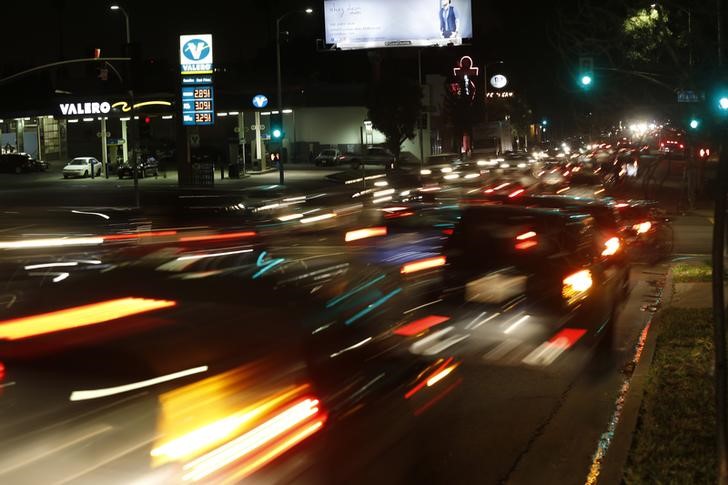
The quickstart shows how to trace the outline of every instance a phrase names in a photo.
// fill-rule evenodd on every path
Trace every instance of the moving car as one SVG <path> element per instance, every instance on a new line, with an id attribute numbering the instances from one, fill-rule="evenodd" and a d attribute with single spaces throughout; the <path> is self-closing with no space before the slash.
<path id="1" fill-rule="evenodd" d="M 610 267 L 609 276 L 615 280 L 622 289 L 624 295 L 629 293 L 629 277 L 630 269 L 629 258 L 625 247 L 626 241 L 624 237 L 623 226 L 618 209 L 613 201 L 606 199 L 601 200 L 560 195 L 524 195 L 514 197 L 505 197 L 493 198 L 494 201 L 509 205 L 551 209 L 558 209 L 564 212 L 574 214 L 587 214 L 593 218 L 597 241 L 603 259 L 606 265 Z"/>
<path id="2" fill-rule="evenodd" d="M 454 354 L 461 358 L 471 357 L 519 365 L 540 366 L 550 365 L 565 351 L 579 341 L 611 347 L 614 321 L 622 299 L 621 286 L 610 275 L 610 264 L 602 257 L 593 219 L 588 215 L 577 215 L 551 210 L 479 204 L 463 207 L 462 215 L 445 247 L 442 257 L 447 262 L 441 268 L 443 279 L 442 293 L 435 303 L 410 316 L 394 334 L 410 338 L 410 351 L 426 358 L 438 358 Z"/>
<path id="3" fill-rule="evenodd" d="M 314 160 L 315 166 L 333 166 L 338 164 L 339 158 L 341 154 L 338 149 L 323 149 L 319 154 Z"/>
<path id="4" fill-rule="evenodd" d="M 66 179 L 70 177 L 89 177 L 92 173 L 100 177 L 102 170 L 102 164 L 96 159 L 92 157 L 78 157 L 71 160 L 63 169 L 63 178 Z"/>
<path id="5" fill-rule="evenodd" d="M 659 207 L 657 202 L 645 201 L 630 201 L 619 203 L 615 206 L 619 212 L 628 253 L 633 261 L 643 262 L 654 264 L 671 255 L 674 244 L 674 235 L 672 225 L 664 210 Z"/>
<path id="6" fill-rule="evenodd" d="M 387 338 L 395 321 L 382 317 L 387 313 L 402 315 L 399 273 L 383 276 L 379 269 L 355 264 L 331 255 L 296 257 L 291 253 L 243 243 L 232 249 L 229 237 L 214 248 L 216 238 L 191 237 L 171 258 L 166 250 L 151 254 L 135 265 L 113 268 L 101 274 L 74 273 L 52 292 L 20 298 L 0 321 L 0 409 L 3 431 L 13 438 L 0 442 L 0 483 L 43 483 L 66 480 L 88 483 L 166 483 L 239 481 L 259 471 L 272 472 L 280 455 L 295 453 L 299 444 L 321 434 L 388 393 L 404 394 L 404 388 L 422 372 L 418 359 L 394 360 Z M 289 469 L 276 482 L 293 481 Z M 93 284 L 93 296 L 81 289 Z M 298 468 L 311 463 L 298 460 Z"/>

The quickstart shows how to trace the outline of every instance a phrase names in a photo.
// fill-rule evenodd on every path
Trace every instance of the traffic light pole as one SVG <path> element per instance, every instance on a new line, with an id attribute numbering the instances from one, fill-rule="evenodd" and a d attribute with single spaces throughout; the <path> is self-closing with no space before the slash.
<path id="1" fill-rule="evenodd" d="M 278 113 L 282 120 L 283 109 L 282 92 L 282 77 L 281 58 L 280 25 L 281 21 L 285 15 L 276 19 L 276 48 L 277 70 L 277 99 Z M 278 163 L 279 171 L 279 181 L 280 185 L 284 185 L 285 181 L 284 163 L 281 156 Z M 282 151 L 282 138 L 280 142 Z"/>
<path id="2" fill-rule="evenodd" d="M 723 485 L 728 484 L 728 419 L 726 407 L 728 403 L 726 381 L 726 335 L 724 289 L 724 259 L 727 185 L 726 176 L 728 176 L 728 144 L 723 139 L 721 145 L 717 180 L 717 189 L 714 212 L 712 259 L 712 283 L 713 305 L 714 335 L 714 364 L 717 444 L 718 448 L 718 484 Z"/>

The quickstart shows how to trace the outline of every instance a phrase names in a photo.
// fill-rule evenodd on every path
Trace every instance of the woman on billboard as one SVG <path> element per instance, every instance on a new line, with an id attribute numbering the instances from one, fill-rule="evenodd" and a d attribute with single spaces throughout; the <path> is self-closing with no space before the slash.
<path id="1" fill-rule="evenodd" d="M 442 0 L 439 14 L 440 24 L 440 29 L 443 38 L 454 38 L 459 37 L 460 17 L 456 9 L 452 4 L 452 0 Z"/>

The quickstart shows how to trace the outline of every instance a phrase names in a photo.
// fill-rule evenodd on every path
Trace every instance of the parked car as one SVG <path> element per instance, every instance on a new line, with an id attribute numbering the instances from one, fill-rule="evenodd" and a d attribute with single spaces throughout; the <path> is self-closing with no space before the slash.
<path id="1" fill-rule="evenodd" d="M 350 163 L 352 168 L 357 169 L 364 165 L 382 165 L 388 168 L 393 168 L 395 157 L 390 151 L 385 148 L 379 147 L 367 147 L 363 153 L 345 153 L 339 157 L 339 163 Z"/>
<path id="2" fill-rule="evenodd" d="M 35 171 L 37 170 L 37 166 L 32 159 L 24 154 L 5 154 L 0 156 L 0 172 L 11 173 L 19 173 Z"/>
<path id="3" fill-rule="evenodd" d="M 102 164 L 98 160 L 92 157 L 78 157 L 71 160 L 63 169 L 63 178 L 66 179 L 70 177 L 88 177 L 93 173 L 97 176 L 101 176 Z"/>
<path id="4" fill-rule="evenodd" d="M 140 161 L 137 167 L 139 179 L 148 176 L 157 176 L 159 172 L 159 163 L 154 158 L 150 158 L 144 161 Z M 127 177 L 133 178 L 134 168 L 130 163 L 125 163 L 120 165 L 117 174 L 120 179 Z"/>
<path id="5" fill-rule="evenodd" d="M 314 160 L 315 165 L 318 166 L 337 165 L 339 161 L 339 157 L 342 155 L 338 149 L 323 149 L 320 153 Z"/>

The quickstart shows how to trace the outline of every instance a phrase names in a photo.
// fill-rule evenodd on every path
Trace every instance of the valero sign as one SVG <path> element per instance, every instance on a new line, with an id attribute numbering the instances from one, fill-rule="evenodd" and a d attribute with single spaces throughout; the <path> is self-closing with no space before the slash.
<path id="1" fill-rule="evenodd" d="M 64 116 L 71 115 L 108 114 L 111 110 L 111 104 L 108 102 L 87 102 L 83 103 L 61 103 L 59 106 L 61 112 Z"/>
<path id="2" fill-rule="evenodd" d="M 195 34 L 193 35 L 180 35 L 180 66 L 182 75 L 191 75 L 212 74 L 213 70 L 213 43 L 211 34 Z"/>

